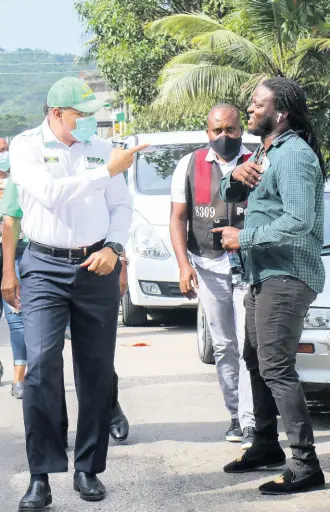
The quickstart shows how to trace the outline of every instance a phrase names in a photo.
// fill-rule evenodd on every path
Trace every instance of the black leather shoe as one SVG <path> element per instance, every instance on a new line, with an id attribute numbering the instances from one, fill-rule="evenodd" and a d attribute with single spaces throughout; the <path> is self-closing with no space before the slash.
<path id="1" fill-rule="evenodd" d="M 325 488 L 325 481 L 323 472 L 321 470 L 316 473 L 298 476 L 297 477 L 293 470 L 287 469 L 284 473 L 273 481 L 268 482 L 260 486 L 259 490 L 262 494 L 279 495 L 284 495 L 321 489 Z"/>
<path id="2" fill-rule="evenodd" d="M 111 417 L 110 430 L 110 434 L 113 439 L 117 442 L 122 442 L 126 440 L 128 436 L 129 432 L 129 425 L 128 421 L 121 408 L 118 402 L 117 405 L 113 408 Z"/>
<path id="3" fill-rule="evenodd" d="M 83 500 L 92 502 L 97 501 L 103 500 L 106 496 L 106 491 L 104 486 L 101 482 L 96 476 L 97 475 L 78 471 L 75 471 L 73 483 L 74 490 L 80 492 L 80 496 Z"/>
<path id="4" fill-rule="evenodd" d="M 18 512 L 41 512 L 45 510 L 52 502 L 52 498 L 50 486 L 43 481 L 32 480 L 26 493 L 20 502 Z"/>
<path id="5" fill-rule="evenodd" d="M 230 463 L 223 468 L 224 472 L 229 473 L 242 473 L 249 472 L 257 470 L 264 468 L 272 468 L 284 466 L 286 462 L 286 457 L 284 452 L 280 447 L 276 452 L 261 453 L 256 451 L 254 448 L 249 449 L 241 456 L 236 460 Z"/>

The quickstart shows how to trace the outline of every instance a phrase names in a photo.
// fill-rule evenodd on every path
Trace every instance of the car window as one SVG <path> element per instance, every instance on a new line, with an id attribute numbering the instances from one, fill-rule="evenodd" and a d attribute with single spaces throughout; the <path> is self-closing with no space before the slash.
<path id="1" fill-rule="evenodd" d="M 155 194 L 165 195 L 170 193 L 172 176 L 179 161 L 182 157 L 199 149 L 206 148 L 207 144 L 173 144 L 152 146 L 145 151 L 138 154 L 137 158 L 136 175 L 137 188 L 140 193 L 151 195 L 157 195 Z"/>

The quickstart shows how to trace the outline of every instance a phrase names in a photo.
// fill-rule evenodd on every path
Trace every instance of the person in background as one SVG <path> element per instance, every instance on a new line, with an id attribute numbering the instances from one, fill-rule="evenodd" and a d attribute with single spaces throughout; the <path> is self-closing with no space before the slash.
<path id="1" fill-rule="evenodd" d="M 8 173 L 7 172 L 9 168 L 9 154 L 8 150 L 9 148 L 8 144 L 6 140 L 2 138 L 0 138 L 0 180 L 6 179 L 8 177 Z M 4 368 L 2 363 L 0 360 L 0 385 L 4 372 Z M 4 192 L 0 190 L 0 201 Z M 1 234 L 2 232 L 2 226 L 1 228 Z M 2 310 L 1 313 L 0 318 L 2 315 Z"/>
<path id="2" fill-rule="evenodd" d="M 321 257 L 324 225 L 324 184 L 326 169 L 319 145 L 309 118 L 305 95 L 296 82 L 285 78 L 272 78 L 264 81 L 255 91 L 248 111 L 250 115 L 248 126 L 250 132 L 261 137 L 262 143 L 251 161 L 235 168 L 221 183 L 221 196 L 226 202 L 249 201 L 244 229 L 229 227 L 220 228 L 224 248 L 241 250 L 250 286 L 245 300 L 246 314 L 246 334 L 244 356 L 251 378 L 256 426 L 254 444 L 240 458 L 225 466 L 224 471 L 238 473 L 253 471 L 262 467 L 284 466 L 286 458 L 278 440 L 277 415 L 279 411 L 292 451 L 292 462 L 282 476 L 259 487 L 263 494 L 290 494 L 324 487 L 325 480 L 315 451 L 313 431 L 304 393 L 295 367 L 296 356 L 305 318 L 311 304 L 324 287 L 325 273 Z"/>
<path id="3" fill-rule="evenodd" d="M 246 287 L 240 276 L 233 274 L 227 252 L 213 246 L 213 237 L 209 233 L 217 219 L 238 226 L 243 226 L 246 205 L 242 203 L 236 204 L 229 212 L 226 204 L 219 198 L 219 185 L 221 177 L 229 175 L 237 165 L 247 160 L 252 153 L 242 145 L 242 128 L 239 111 L 233 105 L 219 104 L 209 112 L 207 132 L 211 148 L 204 150 L 199 150 L 182 158 L 175 171 L 172 180 L 171 199 L 172 203 L 170 225 L 171 239 L 180 269 L 180 290 L 189 299 L 195 298 L 197 293 L 205 313 L 211 335 L 218 377 L 226 406 L 231 416 L 231 423 L 226 433 L 226 440 L 230 442 L 241 442 L 242 449 L 246 449 L 253 444 L 254 422 L 250 377 L 243 359 L 244 325 L 245 312 L 243 302 Z"/>
<path id="4" fill-rule="evenodd" d="M 10 340 L 13 356 L 14 370 L 13 383 L 11 389 L 11 395 L 18 399 L 22 399 L 23 395 L 23 385 L 27 361 L 27 356 L 24 338 L 24 330 L 22 317 L 19 309 L 12 308 L 1 296 L 0 317 L 2 316 L 2 310 L 4 310 L 10 333 Z M 9 150 L 8 144 L 4 139 L 0 139 L 0 183 L 1 190 L 0 212 L 2 209 L 3 197 L 9 174 L 8 173 L 10 169 Z M 20 262 L 27 243 L 19 232 L 18 234 L 19 239 L 14 252 L 13 259 L 17 269 Z M 1 251 L 0 266 L 2 276 L 3 260 L 3 246 L 5 237 L 4 232 L 4 223 L 2 223 L 1 231 L 2 231 Z M 0 381 L 3 371 L 3 367 L 0 362 Z"/>
<path id="5" fill-rule="evenodd" d="M 20 502 L 18 511 L 42 511 L 53 501 L 48 478 L 49 473 L 68 471 L 68 459 L 61 437 L 61 425 L 64 333 L 70 315 L 74 369 L 79 408 L 75 453 L 73 487 L 84 501 L 97 501 L 106 498 L 106 489 L 96 475 L 105 470 L 110 430 L 113 364 L 120 296 L 119 281 L 121 265 L 119 259 L 127 242 L 132 212 L 127 187 L 122 173 L 133 163 L 134 154 L 148 145 L 144 145 L 125 150 L 117 148 L 111 151 L 108 142 L 96 136 L 97 123 L 94 113 L 104 105 L 84 81 L 68 76 L 52 85 L 47 97 L 49 113 L 42 125 L 17 136 L 10 147 L 11 175 L 19 190 L 19 200 L 23 212 L 22 227 L 30 242 L 20 265 L 21 283 L 21 301 L 28 358 L 28 371 L 25 378 L 23 405 L 26 435 L 27 452 L 31 476 L 28 490 Z"/>

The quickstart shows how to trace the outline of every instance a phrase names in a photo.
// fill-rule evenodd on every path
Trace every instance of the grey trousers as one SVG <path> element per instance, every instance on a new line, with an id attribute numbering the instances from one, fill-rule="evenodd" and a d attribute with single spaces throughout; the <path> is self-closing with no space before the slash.
<path id="1" fill-rule="evenodd" d="M 220 274 L 195 266 L 198 274 L 199 282 L 198 296 L 205 312 L 212 339 L 219 383 L 224 397 L 225 404 L 230 413 L 232 418 L 239 418 L 242 429 L 250 426 L 254 427 L 253 405 L 250 376 L 243 358 L 243 353 L 245 334 L 245 318 L 244 297 L 247 291 L 247 285 L 239 283 L 233 286 L 231 274 Z"/>

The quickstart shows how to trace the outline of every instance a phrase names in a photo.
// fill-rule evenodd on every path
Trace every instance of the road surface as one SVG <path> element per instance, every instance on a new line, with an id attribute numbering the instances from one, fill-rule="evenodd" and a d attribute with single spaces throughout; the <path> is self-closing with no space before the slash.
<path id="1" fill-rule="evenodd" d="M 239 445 L 226 443 L 224 439 L 229 420 L 218 385 L 214 366 L 208 366 L 199 362 L 196 349 L 194 320 L 185 313 L 181 319 L 174 319 L 175 327 L 152 323 L 146 328 L 126 328 L 119 325 L 116 358 L 116 368 L 120 377 L 120 402 L 130 421 L 131 428 L 128 440 L 120 446 L 110 441 L 107 471 L 100 476 L 107 489 L 107 499 L 99 503 L 85 503 L 72 488 L 73 456 L 77 407 L 72 369 L 70 341 L 65 346 L 65 380 L 70 423 L 69 430 L 69 450 L 70 468 L 68 474 L 58 474 L 50 477 L 53 499 L 50 511 L 278 511 L 329 511 L 330 489 L 288 497 L 261 496 L 257 490 L 258 486 L 273 476 L 275 472 L 256 472 L 244 475 L 225 475 L 222 466 L 241 454 Z M 0 511 L 17 511 L 17 505 L 29 482 L 29 474 L 26 459 L 21 402 L 10 396 L 11 375 L 11 354 L 6 323 L 2 320 L 0 324 L 0 357 L 5 366 L 5 374 L 0 391 Z M 327 480 L 330 484 L 330 437 L 328 416 L 313 417 L 317 447 Z M 280 425 L 283 447 L 289 456 L 288 445 Z M 146 343 L 145 347 L 133 347 L 138 343 Z"/>

